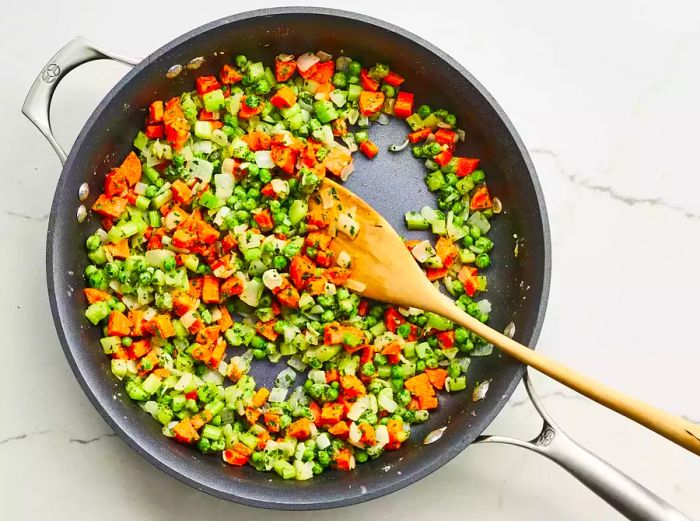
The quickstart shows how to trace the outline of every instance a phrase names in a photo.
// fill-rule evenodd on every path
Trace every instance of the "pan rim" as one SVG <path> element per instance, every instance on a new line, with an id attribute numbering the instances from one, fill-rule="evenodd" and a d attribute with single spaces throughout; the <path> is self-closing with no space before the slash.
<path id="1" fill-rule="evenodd" d="M 47 234 L 46 269 L 50 306 L 57 334 L 68 363 L 83 391 L 100 415 L 125 443 L 157 468 L 184 483 L 213 496 L 248 506 L 282 510 L 318 510 L 334 508 L 360 503 L 386 495 L 418 481 L 444 465 L 458 455 L 474 441 L 475 436 L 462 438 L 414 472 L 403 474 L 387 481 L 387 486 L 363 493 L 359 487 L 350 489 L 342 497 L 320 502 L 316 501 L 304 502 L 301 493 L 297 502 L 277 502 L 269 496 L 264 500 L 253 494 L 243 494 L 234 487 L 229 491 L 211 487 L 191 477 L 184 471 L 155 456 L 127 431 L 124 421 L 109 414 L 102 398 L 91 388 L 79 367 L 63 328 L 56 293 L 55 280 L 62 275 L 55 272 L 54 250 L 57 246 L 52 232 L 63 203 L 59 194 L 67 172 L 71 170 L 77 154 L 87 136 L 87 130 L 117 92 L 150 63 L 175 47 L 198 35 L 221 26 L 247 19 L 278 15 L 322 15 L 344 18 L 378 27 L 413 41 L 454 67 L 466 81 L 470 82 L 502 121 L 513 140 L 525 164 L 536 196 L 542 233 L 543 269 L 541 296 L 529 345 L 535 346 L 543 324 L 549 295 L 551 272 L 551 243 L 549 223 L 543 194 L 533 163 L 525 146 L 509 118 L 492 96 L 471 73 L 451 56 L 422 38 L 398 26 L 363 14 L 342 10 L 318 7 L 296 7 L 292 6 L 252 10 L 221 18 L 191 30 L 167 43 L 146 57 L 121 79 L 104 97 L 87 120 L 75 141 L 57 183 L 51 208 Z M 505 405 L 523 376 L 526 367 L 520 366 L 512 380 L 494 407 L 480 415 L 484 425 L 489 425 Z"/>

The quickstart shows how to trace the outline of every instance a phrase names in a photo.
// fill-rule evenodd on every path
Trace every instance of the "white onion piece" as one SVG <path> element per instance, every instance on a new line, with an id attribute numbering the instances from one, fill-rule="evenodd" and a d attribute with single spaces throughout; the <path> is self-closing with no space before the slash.
<path id="1" fill-rule="evenodd" d="M 280 54 L 276 56 L 276 60 L 284 62 L 290 61 L 294 59 L 294 55 L 290 54 Z"/>
<path id="2" fill-rule="evenodd" d="M 370 406 L 370 399 L 366 395 L 359 398 L 351 407 L 347 415 L 347 418 L 353 421 L 357 421 L 360 417 Z"/>
<path id="3" fill-rule="evenodd" d="M 256 165 L 260 168 L 264 168 L 269 169 L 275 167 L 275 164 L 271 156 L 271 151 L 267 150 L 263 150 L 255 152 L 255 159 Z"/>
<path id="4" fill-rule="evenodd" d="M 358 425 L 353 421 L 350 425 L 349 430 L 348 441 L 352 444 L 357 446 L 361 445 L 360 441 L 362 434 L 360 430 Z"/>
<path id="5" fill-rule="evenodd" d="M 221 170 L 222 174 L 228 174 L 232 175 L 234 171 L 235 167 L 235 160 L 232 158 L 227 158 L 225 159 L 224 159 L 221 166 Z"/>
<path id="6" fill-rule="evenodd" d="M 332 59 L 332 55 L 324 51 L 321 50 L 317 51 L 315 55 L 318 57 L 321 62 L 326 62 Z"/>
<path id="7" fill-rule="evenodd" d="M 481 313 L 490 313 L 492 308 L 490 301 L 486 299 L 483 299 L 476 304 L 479 309 Z"/>
<path id="8" fill-rule="evenodd" d="M 166 259 L 170 257 L 175 258 L 175 253 L 169 250 L 159 249 L 155 249 L 153 250 L 148 250 L 145 254 L 145 258 L 148 265 L 155 267 L 162 268 L 164 263 Z"/>
<path id="9" fill-rule="evenodd" d="M 359 281 L 352 279 L 348 279 L 348 280 L 345 285 L 347 288 L 358 293 L 360 293 L 364 292 L 366 288 L 366 284 L 363 283 Z"/>
<path id="10" fill-rule="evenodd" d="M 424 240 L 419 243 L 410 250 L 415 259 L 420 263 L 424 263 L 430 258 L 436 255 L 436 251 L 428 240 Z"/>
<path id="11" fill-rule="evenodd" d="M 382 448 L 389 443 L 390 439 L 388 429 L 385 425 L 378 425 L 375 429 L 375 444 L 378 448 Z"/>
<path id="12" fill-rule="evenodd" d="M 301 72 L 305 72 L 314 65 L 320 61 L 319 57 L 311 53 L 306 53 L 302 55 L 297 59 L 297 67 Z"/>
<path id="13" fill-rule="evenodd" d="M 349 253 L 343 250 L 338 254 L 337 261 L 338 266 L 345 268 L 351 267 L 350 266 L 352 261 L 351 257 Z"/>
<path id="14" fill-rule="evenodd" d="M 271 392 L 267 400 L 272 403 L 283 402 L 286 398 L 288 391 L 286 388 L 274 387 Z"/>
<path id="15" fill-rule="evenodd" d="M 472 395 L 472 400 L 475 402 L 480 400 L 484 398 L 489 390 L 490 380 L 485 380 L 487 381 L 482 382 L 474 388 Z"/>
<path id="16" fill-rule="evenodd" d="M 424 438 L 423 443 L 425 445 L 431 444 L 437 441 L 441 438 L 443 434 L 447 427 L 441 427 L 443 428 L 436 429 L 432 431 Z"/>
<path id="17" fill-rule="evenodd" d="M 288 194 L 290 190 L 288 181 L 282 179 L 276 178 L 271 180 L 271 186 L 274 192 L 279 195 L 282 194 Z"/>
<path id="18" fill-rule="evenodd" d="M 134 188 L 135 193 L 139 195 L 144 195 L 146 192 L 148 186 L 144 183 L 140 182 L 136 183 L 136 184 Z"/>
<path id="19" fill-rule="evenodd" d="M 390 121 L 390 119 L 387 114 L 383 113 L 380 113 L 376 120 L 377 123 L 381 125 L 388 125 Z"/>
<path id="20" fill-rule="evenodd" d="M 263 273 L 262 277 L 263 283 L 268 289 L 273 290 L 281 286 L 283 281 L 282 277 L 277 270 L 273 269 L 269 269 Z"/>

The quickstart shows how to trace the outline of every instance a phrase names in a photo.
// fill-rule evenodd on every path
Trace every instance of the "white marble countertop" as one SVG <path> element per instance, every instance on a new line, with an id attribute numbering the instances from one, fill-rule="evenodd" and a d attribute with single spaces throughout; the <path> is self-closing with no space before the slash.
<path id="1" fill-rule="evenodd" d="M 445 2 L 433 5 L 355 0 L 353 9 L 393 22 L 429 40 L 462 62 L 495 96 L 517 127 L 535 162 L 548 204 L 553 243 L 552 289 L 547 316 L 539 344 L 542 351 L 601 380 L 677 414 L 700 421 L 697 378 L 700 356 L 697 334 L 700 252 L 700 179 L 696 157 L 700 111 L 700 32 L 698 3 L 585 2 Z M 0 19 L 0 43 L 5 53 L 21 49 L 12 60 L 7 57 L 0 89 L 1 138 L 5 160 L 0 208 L 0 273 L 5 274 L 0 309 L 5 373 L 0 381 L 4 401 L 0 432 L 0 487 L 4 519 L 168 519 L 172 521 L 214 518 L 272 520 L 279 514 L 230 504 L 195 491 L 149 465 L 114 435 L 82 394 L 61 352 L 48 307 L 44 263 L 47 218 L 60 165 L 49 146 L 19 112 L 26 91 L 43 64 L 65 41 L 78 34 L 125 55 L 142 56 L 188 29 L 243 8 L 240 3 L 144 2 L 97 2 L 67 0 L 7 11 Z M 370 503 L 314 515 L 316 519 L 359 519 L 380 509 L 395 519 L 566 520 L 619 519 L 619 515 L 555 465 L 532 453 L 506 446 L 474 446 L 420 483 Z M 552 416 L 577 440 L 692 516 L 700 519 L 700 459 L 537 374 L 535 384 Z M 125 70 L 119 65 L 100 61 L 77 70 L 58 88 L 53 111 L 55 130 L 62 144 L 70 143 L 98 101 Z M 538 420 L 520 388 L 488 432 L 529 436 L 538 429 Z M 270 6 L 272 2 L 248 2 L 247 8 Z M 286 519 L 307 519 L 309 514 L 289 513 Z M 669 324 L 664 332 L 652 326 L 655 320 Z"/>

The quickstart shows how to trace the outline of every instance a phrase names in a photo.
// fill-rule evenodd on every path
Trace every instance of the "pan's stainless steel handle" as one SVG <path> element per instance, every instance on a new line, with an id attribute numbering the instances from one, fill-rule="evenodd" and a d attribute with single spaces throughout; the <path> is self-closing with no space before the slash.
<path id="1" fill-rule="evenodd" d="M 22 112 L 40 131 L 54 148 L 62 164 L 66 161 L 67 155 L 54 136 L 51 128 L 50 115 L 51 101 L 56 87 L 69 72 L 80 65 L 91 61 L 103 59 L 111 59 L 130 66 L 136 65 L 139 61 L 110 52 L 98 47 L 81 37 L 76 37 L 59 50 L 49 61 L 39 74 L 30 89 L 22 107 Z"/>
<path id="2" fill-rule="evenodd" d="M 639 521 L 690 521 L 690 519 L 668 503 L 634 480 L 581 446 L 562 431 L 551 418 L 534 391 L 531 381 L 526 373 L 524 379 L 527 392 L 535 408 L 543 420 L 543 426 L 539 435 L 530 441 L 525 441 L 506 437 L 485 435 L 478 438 L 476 442 L 487 443 L 502 443 L 527 448 L 550 459 L 566 470 L 615 509 L 630 520 Z"/>

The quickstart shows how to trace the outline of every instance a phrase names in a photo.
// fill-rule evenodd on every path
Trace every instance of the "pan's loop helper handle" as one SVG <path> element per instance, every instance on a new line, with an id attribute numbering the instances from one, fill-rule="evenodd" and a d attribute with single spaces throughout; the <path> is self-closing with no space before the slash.
<path id="1" fill-rule="evenodd" d="M 22 108 L 23 114 L 39 129 L 56 151 L 62 164 L 64 164 L 68 156 L 56 140 L 51 128 L 50 117 L 50 106 L 55 89 L 62 79 L 72 70 L 80 65 L 94 60 L 109 59 L 117 61 L 130 66 L 136 65 L 139 61 L 110 52 L 98 47 L 81 37 L 76 37 L 59 50 L 48 62 L 37 77 L 29 91 Z"/>
<path id="2" fill-rule="evenodd" d="M 566 470 L 624 516 L 633 521 L 691 521 L 686 516 L 637 482 L 597 456 L 588 451 L 564 433 L 551 418 L 535 393 L 531 381 L 526 373 L 524 379 L 527 392 L 533 405 L 543 420 L 543 426 L 540 432 L 533 440 L 525 441 L 506 437 L 485 435 L 478 438 L 477 443 L 502 443 L 527 448 L 550 459 Z"/>

